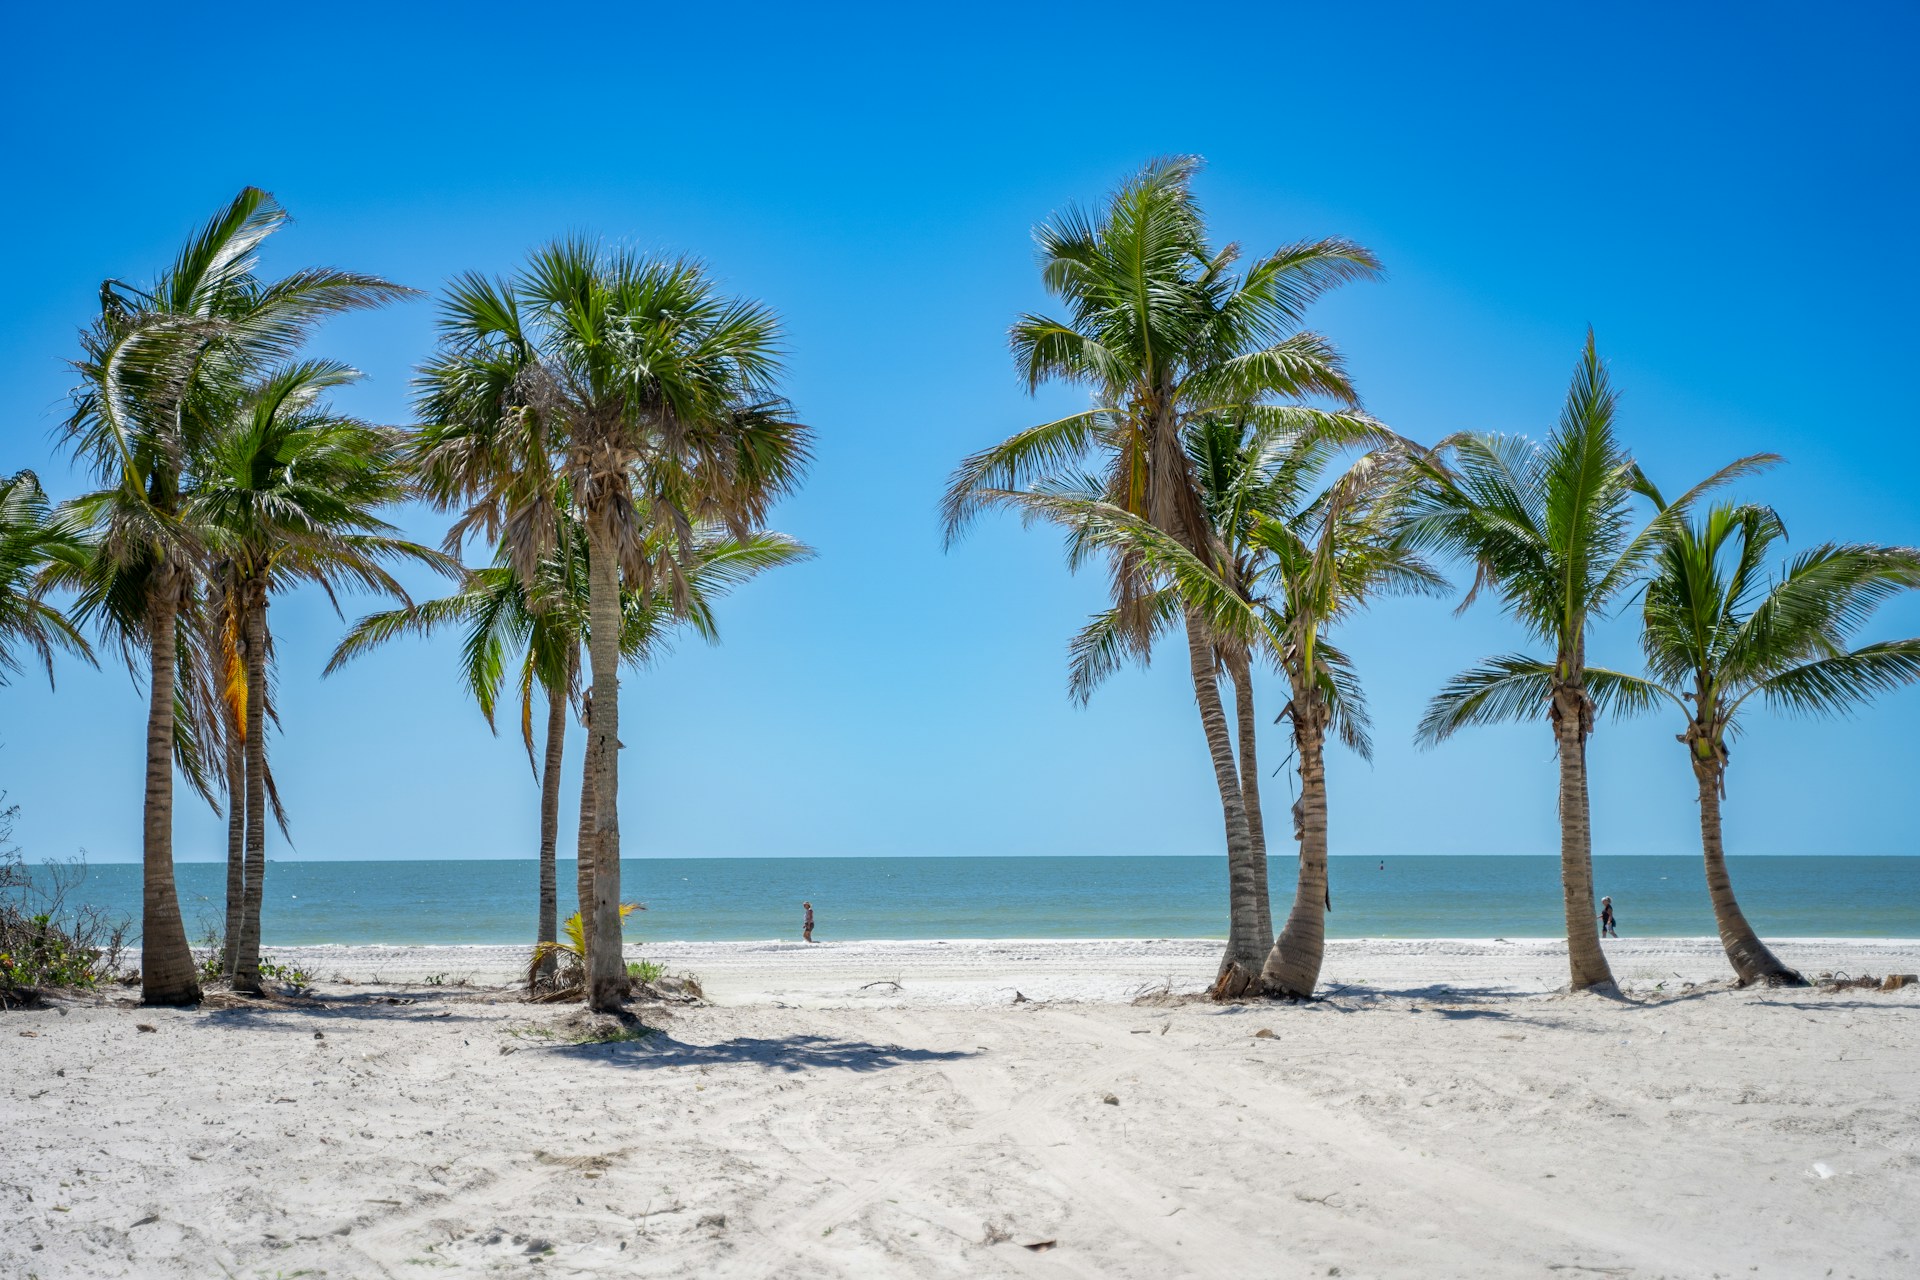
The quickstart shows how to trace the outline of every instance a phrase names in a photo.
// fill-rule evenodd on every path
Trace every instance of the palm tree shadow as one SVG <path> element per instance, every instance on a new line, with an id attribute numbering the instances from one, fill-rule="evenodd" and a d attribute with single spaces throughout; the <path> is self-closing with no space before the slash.
<path id="1" fill-rule="evenodd" d="M 245 1025 L 252 1029 L 307 1034 L 336 1020 L 470 1023 L 487 1021 L 457 1008 L 462 1000 L 374 989 L 343 995 L 331 993 L 324 996 L 289 996 L 277 993 L 256 999 L 223 997 L 219 1003 L 202 1006 L 206 1017 L 216 1025 Z"/>
<path id="2" fill-rule="evenodd" d="M 1858 1000 L 1791 1000 L 1764 999 L 1751 1002 L 1756 1005 L 1797 1010 L 1858 1010 L 1865 1009 L 1878 1011 L 1913 1012 L 1920 1011 L 1920 1006 L 1909 1004 L 1904 1006 L 1888 1001 Z"/>
<path id="3" fill-rule="evenodd" d="M 691 1066 L 752 1065 L 789 1074 L 813 1070 L 839 1070 L 867 1073 L 903 1066 L 956 1061 L 976 1056 L 975 1051 L 922 1049 L 809 1034 L 774 1037 L 739 1037 L 710 1045 L 680 1041 L 663 1029 L 651 1028 L 639 1039 L 554 1045 L 545 1052 L 567 1057 L 588 1058 L 636 1069 L 651 1070 Z"/>
<path id="4" fill-rule="evenodd" d="M 1563 1029 L 1565 1024 L 1554 1015 L 1559 1009 L 1542 1001 L 1553 993 L 1494 987 L 1467 987 L 1445 984 L 1395 988 L 1336 983 L 1313 1003 L 1346 1014 L 1369 1011 L 1386 1011 L 1405 1001 L 1409 1011 L 1450 1021 L 1488 1021 L 1547 1029 Z M 1610 1000 L 1634 1003 L 1626 997 L 1604 997 Z"/>

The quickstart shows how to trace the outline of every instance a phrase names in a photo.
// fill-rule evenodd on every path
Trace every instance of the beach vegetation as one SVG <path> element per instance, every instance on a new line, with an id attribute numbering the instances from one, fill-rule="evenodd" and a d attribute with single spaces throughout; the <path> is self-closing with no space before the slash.
<path id="1" fill-rule="evenodd" d="M 781 332 L 773 313 L 757 303 L 722 293 L 702 266 L 687 259 L 654 258 L 572 237 L 538 248 L 512 282 L 470 274 L 455 280 L 442 306 L 439 347 L 420 373 L 424 491 L 444 508 L 462 511 L 449 538 L 475 530 L 508 545 L 510 561 L 527 581 L 558 541 L 561 503 L 571 502 L 586 533 L 588 590 L 588 770 L 594 781 L 588 845 L 578 853 L 593 875 L 585 964 L 587 1001 L 597 1011 L 617 1008 L 628 982 L 620 957 L 618 780 L 620 616 L 624 589 L 684 602 L 697 529 L 718 524 L 742 539 L 761 525 L 772 501 L 799 481 L 811 435 L 779 392 Z"/>
<path id="2" fill-rule="evenodd" d="M 0 792 L 0 1009 L 37 1003 L 41 992 L 62 989 L 91 989 L 120 976 L 130 922 L 77 900 L 77 890 L 86 878 L 85 858 L 46 861 L 37 868 L 28 865 L 12 838 L 18 807 L 7 803 Z"/>
<path id="3" fill-rule="evenodd" d="M 530 989 L 544 986 L 563 991 L 579 989 L 587 980 L 586 961 L 589 945 L 589 936 L 582 911 L 575 911 L 564 923 L 561 938 L 536 945 L 530 958 L 527 973 L 527 984 Z M 636 910 L 645 910 L 644 905 L 636 902 L 624 902 L 619 905 L 619 917 L 623 921 Z"/>
<path id="4" fill-rule="evenodd" d="M 1204 595 L 1218 592 L 1231 571 L 1228 554 L 1209 526 L 1202 489 L 1188 450 L 1194 432 L 1224 415 L 1275 430 L 1318 430 L 1359 440 L 1380 426 L 1364 413 L 1338 352 L 1326 338 L 1302 327 L 1308 306 L 1328 289 L 1380 274 L 1376 257 L 1352 241 L 1331 238 L 1287 244 L 1235 271 L 1239 248 L 1213 246 L 1191 184 L 1201 165 L 1193 156 L 1153 161 L 1122 184 L 1099 209 L 1070 209 L 1035 230 L 1044 285 L 1065 309 L 1060 316 L 1025 314 L 1011 328 L 1010 343 L 1018 372 L 1031 393 L 1052 382 L 1084 388 L 1094 400 L 1089 408 L 1024 430 L 965 459 L 951 476 L 941 512 L 949 545 L 985 510 L 1002 508 L 1067 527 L 1069 564 L 1104 558 L 1111 575 L 1112 613 L 1101 643 L 1145 661 L 1157 637 L 1178 622 L 1185 627 L 1189 671 L 1222 810 L 1229 871 L 1229 935 L 1214 990 L 1223 999 L 1255 992 L 1271 941 L 1264 852 L 1248 800 L 1249 761 L 1237 758 L 1221 692 L 1223 639 L 1200 599 L 1159 592 L 1175 562 Z M 1125 548 L 1096 532 L 1125 532 Z"/>
<path id="5" fill-rule="evenodd" d="M 266 960 L 259 960 L 256 972 L 260 978 L 278 983 L 296 994 L 310 990 L 315 978 L 310 972 L 300 967 Z"/>
<path id="6" fill-rule="evenodd" d="M 634 961 L 628 961 L 626 966 L 629 978 L 642 985 L 650 985 L 660 980 L 666 973 L 665 965 L 660 962 L 642 959 Z"/>
<path id="7" fill-rule="evenodd" d="M 1650 487 L 1615 430 L 1616 396 L 1590 331 L 1575 368 L 1558 424 L 1544 444 L 1515 436 L 1468 432 L 1448 436 L 1431 452 L 1414 455 L 1418 475 L 1402 536 L 1415 549 L 1457 555 L 1473 564 L 1475 578 L 1462 608 L 1488 593 L 1552 658 L 1513 654 L 1492 658 L 1452 678 L 1432 701 L 1418 728 L 1418 741 L 1434 745 L 1470 725 L 1544 718 L 1554 733 L 1558 762 L 1562 885 L 1572 989 L 1617 991 L 1600 942 L 1593 891 L 1586 743 L 1600 716 L 1632 692 L 1610 671 L 1589 669 L 1586 646 L 1592 624 L 1643 586 L 1654 558 L 1697 500 L 1713 489 L 1777 462 L 1773 455 L 1756 455 L 1728 464 L 1669 504 L 1653 506 Z"/>

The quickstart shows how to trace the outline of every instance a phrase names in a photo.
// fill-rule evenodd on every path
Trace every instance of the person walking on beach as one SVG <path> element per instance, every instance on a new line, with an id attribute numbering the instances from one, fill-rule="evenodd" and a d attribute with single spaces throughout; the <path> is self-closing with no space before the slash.
<path id="1" fill-rule="evenodd" d="M 1602 937 L 1618 937 L 1615 922 L 1615 917 L 1610 897 L 1603 897 L 1600 920 Z"/>
<path id="2" fill-rule="evenodd" d="M 810 902 L 803 902 L 804 913 L 803 940 L 809 943 L 813 942 L 812 933 L 814 926 L 814 913 Z"/>

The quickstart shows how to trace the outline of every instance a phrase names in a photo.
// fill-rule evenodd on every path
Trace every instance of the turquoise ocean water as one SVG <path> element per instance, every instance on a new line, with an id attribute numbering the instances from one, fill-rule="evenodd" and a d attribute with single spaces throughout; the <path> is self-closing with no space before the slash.
<path id="1" fill-rule="evenodd" d="M 630 919 L 630 941 L 797 938 L 803 898 L 815 903 L 818 939 L 1224 937 L 1225 861 L 1201 857 L 635 859 L 622 862 L 624 894 L 649 908 Z M 527 942 L 533 934 L 538 865 L 533 860 L 273 862 L 265 880 L 264 934 L 269 945 L 333 943 L 491 944 Z M 1332 858 L 1333 937 L 1551 937 L 1563 933 L 1557 858 L 1518 856 L 1414 856 L 1385 859 Z M 1744 909 L 1762 934 L 1805 937 L 1920 937 L 1920 857 L 1820 857 L 1733 858 L 1729 865 Z M 1714 929 L 1697 857 L 1597 857 L 1596 892 L 1613 896 L 1623 936 L 1712 935 Z M 186 922 L 195 938 L 221 916 L 224 867 L 196 862 L 176 868 Z M 139 866 L 93 865 L 75 897 L 139 918 Z M 1295 861 L 1290 856 L 1272 861 L 1276 923 L 1290 902 Z M 573 910 L 574 863 L 559 863 L 562 912 Z"/>

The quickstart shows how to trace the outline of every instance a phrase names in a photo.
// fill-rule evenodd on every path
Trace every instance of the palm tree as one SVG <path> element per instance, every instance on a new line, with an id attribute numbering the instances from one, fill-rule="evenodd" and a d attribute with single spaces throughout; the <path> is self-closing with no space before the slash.
<path id="1" fill-rule="evenodd" d="M 1044 284 L 1068 308 L 1065 319 L 1025 315 L 1011 329 L 1012 353 L 1031 392 L 1053 380 L 1088 388 L 1095 404 L 1083 411 L 1029 428 L 964 460 L 951 479 L 942 512 L 949 546 L 981 511 L 996 505 L 1038 510 L 1052 493 L 1100 494 L 1116 531 L 1142 520 L 1206 565 L 1224 571 L 1225 552 L 1209 534 L 1200 486 L 1186 452 L 1193 425 L 1230 411 L 1276 427 L 1336 424 L 1357 434 L 1372 430 L 1336 352 L 1320 335 L 1298 328 L 1310 303 L 1329 287 L 1378 274 L 1370 252 L 1345 240 L 1327 239 L 1284 246 L 1236 274 L 1237 248 L 1213 249 L 1190 185 L 1200 161 L 1179 157 L 1152 162 L 1115 192 L 1100 213 L 1072 209 L 1036 231 Z M 1229 868 L 1230 930 L 1215 989 L 1224 999 L 1254 990 L 1270 938 L 1258 898 L 1262 878 L 1247 795 L 1219 690 L 1218 638 L 1195 608 L 1184 608 L 1189 668 L 1222 808 Z M 1157 571 L 1131 550 L 1111 557 L 1117 640 L 1143 656 L 1152 644 Z M 1302 402 L 1308 397 L 1326 399 L 1347 412 L 1326 412 Z M 1099 470 L 1092 478 L 1076 471 L 1090 457 Z"/>
<path id="2" fill-rule="evenodd" d="M 243 392 L 225 424 L 206 444 L 193 487 L 184 498 L 185 514 L 227 574 L 225 594 L 239 614 L 244 660 L 243 760 L 245 823 L 243 908 L 230 976 L 236 990 L 258 992 L 268 775 L 266 753 L 270 596 L 299 583 L 319 584 L 333 599 L 342 587 L 408 597 L 385 566 L 402 559 L 457 573 L 447 557 L 402 539 L 376 512 L 403 499 L 407 489 L 402 435 L 337 413 L 326 403 L 327 394 L 358 379 L 358 372 L 335 362 L 301 361 L 274 370 Z"/>
<path id="3" fill-rule="evenodd" d="M 1702 492 L 1774 462 L 1772 455 L 1755 455 L 1726 466 L 1636 528 L 1632 499 L 1649 488 L 1614 431 L 1615 397 L 1589 331 L 1558 425 L 1544 446 L 1519 438 L 1467 432 L 1450 437 L 1415 463 L 1422 477 L 1404 529 L 1409 545 L 1455 553 L 1474 560 L 1477 576 L 1467 604 L 1489 589 L 1534 639 L 1553 648 L 1551 663 L 1515 654 L 1489 660 L 1453 678 L 1434 699 L 1418 730 L 1419 741 L 1436 744 L 1466 725 L 1532 718 L 1544 710 L 1555 735 L 1559 767 L 1562 881 L 1572 989 L 1615 989 L 1595 924 L 1585 746 L 1597 718 L 1621 697 L 1621 683 L 1586 665 L 1588 625 L 1637 588 L 1663 541 Z"/>
<path id="4" fill-rule="evenodd" d="M 1351 660 L 1325 637 L 1329 628 L 1361 609 L 1374 595 L 1438 591 L 1445 581 L 1394 536 L 1402 444 L 1383 431 L 1384 447 L 1360 457 L 1341 473 L 1332 469 L 1344 447 L 1339 437 L 1325 432 L 1264 429 L 1224 416 L 1193 431 L 1188 446 L 1213 535 L 1227 552 L 1228 572 L 1216 576 L 1196 561 L 1165 573 L 1150 605 L 1156 633 L 1189 608 L 1211 616 L 1222 658 L 1236 682 L 1243 786 L 1256 775 L 1250 670 L 1253 656 L 1264 657 L 1288 679 L 1290 699 L 1278 718 L 1292 724 L 1301 794 L 1293 813 L 1300 850 L 1298 885 L 1289 921 L 1262 966 L 1263 989 L 1304 998 L 1312 994 L 1324 953 L 1324 914 L 1327 904 L 1327 809 L 1323 755 L 1329 732 L 1363 757 L 1371 756 L 1364 701 Z M 1169 559 L 1093 494 L 1047 500 L 1054 517 L 1080 516 L 1079 536 L 1123 547 L 1143 562 L 1169 563 Z M 1074 642 L 1074 688 L 1089 691 L 1131 654 L 1115 609 L 1096 617 Z M 1230 624 L 1218 616 L 1222 609 L 1242 615 Z"/>
<path id="5" fill-rule="evenodd" d="M 521 735 L 541 788 L 539 874 L 535 978 L 545 977 L 554 969 L 557 939 L 557 848 L 560 784 L 569 700 L 575 698 L 580 650 L 588 641 L 589 594 L 584 528 L 568 519 L 555 552 L 539 564 L 532 594 L 523 585 L 502 544 L 491 567 L 469 572 L 464 588 L 450 596 L 363 617 L 339 644 L 326 669 L 327 675 L 374 647 L 403 634 L 430 635 L 451 626 L 461 630 L 461 678 L 491 727 L 511 667 L 516 667 Z M 779 533 L 756 532 L 743 541 L 711 528 L 700 533 L 684 606 L 676 610 L 668 597 L 628 591 L 623 596 L 622 655 L 631 667 L 643 667 L 665 653 L 672 629 L 684 623 L 711 643 L 719 640 L 710 602 L 763 570 L 811 558 L 811 549 Z M 535 765 L 532 692 L 537 684 L 543 694 L 547 714 L 543 763 Z M 592 859 L 580 857 L 581 911 L 591 909 Z M 592 785 L 592 770 L 585 770 L 583 793 Z M 588 792 L 582 805 L 589 815 L 594 808 Z"/>
<path id="6" fill-rule="evenodd" d="M 1677 524 L 1661 549 L 1643 611 L 1643 645 L 1651 681 L 1635 681 L 1627 694 L 1638 708 L 1669 701 L 1685 715 L 1684 745 L 1697 783 L 1705 874 L 1721 941 L 1740 984 L 1805 985 L 1801 975 L 1781 962 L 1758 937 L 1737 903 L 1725 863 L 1721 824 L 1729 741 L 1738 732 L 1738 712 L 1755 695 L 1776 710 L 1809 715 L 1840 715 L 1879 694 L 1920 679 L 1920 638 L 1848 647 L 1848 639 L 1882 602 L 1901 590 L 1920 587 L 1920 549 L 1829 542 L 1794 556 L 1776 580 L 1765 573 L 1769 549 L 1787 535 L 1775 511 L 1758 505 L 1718 505 L 1700 519 Z"/>
<path id="7" fill-rule="evenodd" d="M 1326 634 L 1380 595 L 1431 594 L 1445 588 L 1445 580 L 1396 536 L 1405 453 L 1396 446 L 1368 453 L 1319 488 L 1334 459 L 1335 443 L 1315 434 L 1291 441 L 1262 439 L 1257 433 L 1240 452 L 1241 469 L 1227 476 L 1223 504 L 1243 531 L 1235 541 L 1244 548 L 1235 577 L 1249 601 L 1267 616 L 1258 636 L 1288 683 L 1289 701 L 1279 716 L 1292 727 L 1299 784 L 1294 831 L 1300 847 L 1295 897 L 1288 918 L 1261 967 L 1261 988 L 1271 993 L 1309 999 L 1317 986 L 1325 949 L 1325 913 L 1331 903 L 1328 879 L 1328 808 L 1323 748 L 1330 733 L 1363 758 L 1372 757 L 1364 701 L 1352 661 Z"/>
<path id="8" fill-rule="evenodd" d="M 205 701 L 192 659 L 196 639 L 178 625 L 184 611 L 192 617 L 199 606 L 204 542 L 181 508 L 195 481 L 192 468 L 240 388 L 261 369 L 291 356 L 317 322 L 337 312 L 388 302 L 405 291 L 375 277 L 313 267 L 269 283 L 255 275 L 256 250 L 287 218 L 267 193 L 249 187 L 212 218 L 145 291 L 113 279 L 102 284 L 100 315 L 83 335 L 66 441 L 105 487 L 70 504 L 71 515 L 86 528 L 92 554 L 86 563 L 64 566 L 59 580 L 82 591 L 75 615 L 92 619 L 120 644 L 131 666 L 142 653 L 149 696 L 143 841 L 142 1000 L 153 1005 L 197 1002 L 199 988 L 178 905 L 172 870 L 172 770 L 176 754 L 194 785 L 205 791 L 203 752 L 194 724 L 175 713 Z"/>
<path id="9" fill-rule="evenodd" d="M 41 571 L 54 561 L 81 554 L 80 532 L 68 520 L 56 517 L 34 471 L 24 470 L 0 479 L 0 687 L 23 669 L 14 646 L 25 645 L 44 668 L 52 686 L 54 649 L 63 649 L 93 664 L 93 654 L 83 635 L 57 608 L 45 602 Z"/>
<path id="10" fill-rule="evenodd" d="M 588 919 L 588 1001 L 595 1010 L 616 1008 L 628 985 L 620 950 L 618 781 L 620 618 L 623 589 L 685 600 L 696 527 L 718 523 L 740 538 L 762 523 L 772 501 L 798 481 L 810 436 L 778 395 L 780 330 L 773 315 L 758 304 L 721 295 L 701 267 L 687 260 L 654 260 L 573 238 L 538 249 L 511 285 L 469 276 L 455 282 L 442 312 L 440 349 L 422 372 L 423 470 L 427 492 L 442 505 L 466 508 L 450 538 L 477 527 L 506 540 L 522 578 L 552 548 L 560 479 L 564 479 L 588 534 L 590 699 L 588 762 L 594 778 L 593 907 Z"/>

